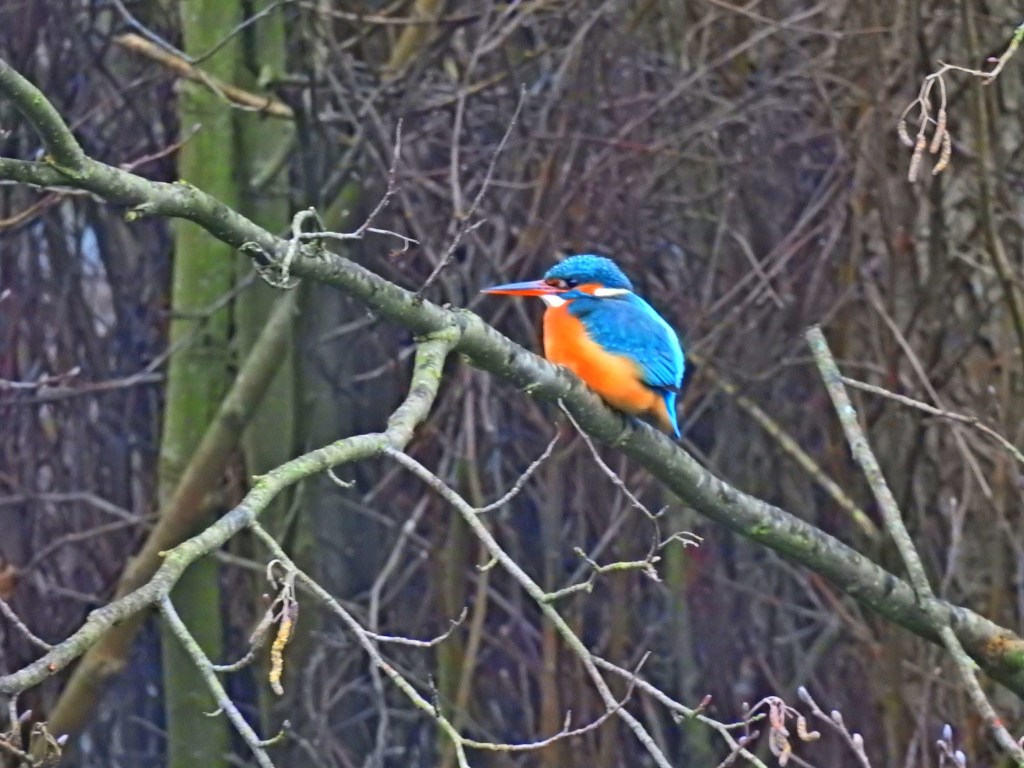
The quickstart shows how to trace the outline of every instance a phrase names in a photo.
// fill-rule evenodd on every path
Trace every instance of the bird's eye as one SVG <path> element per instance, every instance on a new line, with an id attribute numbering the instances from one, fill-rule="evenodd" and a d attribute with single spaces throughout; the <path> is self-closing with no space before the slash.
<path id="1" fill-rule="evenodd" d="M 562 279 L 558 278 L 549 278 L 545 280 L 546 284 L 552 287 L 563 290 L 572 287 L 572 283 Z"/>

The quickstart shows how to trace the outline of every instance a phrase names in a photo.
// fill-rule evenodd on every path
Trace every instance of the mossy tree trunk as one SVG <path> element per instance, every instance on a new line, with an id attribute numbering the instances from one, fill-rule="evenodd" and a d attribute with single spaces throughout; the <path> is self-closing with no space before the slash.
<path id="1" fill-rule="evenodd" d="M 230 314 L 227 306 L 209 311 L 234 286 L 235 270 L 232 249 L 192 224 L 181 223 L 176 230 L 170 345 L 184 344 L 170 359 L 160 461 L 159 493 L 161 506 L 166 504 L 230 381 Z M 199 674 L 167 626 L 161 626 L 169 768 L 225 765 L 229 743 L 226 719 L 207 715 L 218 708 Z M 232 112 L 216 95 L 203 88 L 183 83 L 179 108 L 181 124 L 185 130 L 199 122 L 201 128 L 179 151 L 179 177 L 237 207 L 238 201 Z M 189 568 L 171 596 L 186 625 L 211 659 L 220 660 L 223 634 L 217 564 L 208 557 Z M 188 54 L 201 55 L 223 40 L 241 19 L 240 8 L 233 0 L 185 0 L 181 6 L 184 45 Z M 203 63 L 206 72 L 231 83 L 237 59 L 237 45 L 231 41 Z"/>
<path id="2" fill-rule="evenodd" d="M 238 135 L 237 164 L 242 191 L 240 211 L 259 225 L 278 231 L 289 221 L 291 212 L 287 157 L 295 136 L 293 123 L 267 119 L 259 114 L 237 113 L 235 123 Z M 298 402 L 293 323 L 292 340 L 259 410 L 255 413 L 242 439 L 242 449 L 247 476 L 261 475 L 295 457 L 298 451 L 296 420 Z M 238 84 L 260 93 L 265 82 L 287 70 L 286 35 L 283 11 L 277 7 L 243 32 Z M 314 539 L 303 507 L 296 504 L 294 493 L 284 493 L 274 500 L 265 513 L 264 524 L 303 569 L 312 571 Z M 282 292 L 261 281 L 240 295 L 235 303 L 236 338 L 240 355 L 248 355 L 276 301 L 283 300 Z M 294 658 L 302 658 L 309 649 L 312 612 L 308 612 L 295 628 L 299 634 L 291 639 L 290 651 Z M 260 707 L 266 732 L 272 732 L 270 710 L 277 697 L 268 688 L 266 658 L 260 674 Z M 266 583 L 257 579 L 252 597 L 258 615 L 266 608 L 264 597 Z M 272 0 L 256 0 L 250 10 L 251 14 L 265 13 Z M 253 269 L 249 258 L 238 256 L 240 278 Z M 285 677 L 286 692 L 293 690 Z"/>

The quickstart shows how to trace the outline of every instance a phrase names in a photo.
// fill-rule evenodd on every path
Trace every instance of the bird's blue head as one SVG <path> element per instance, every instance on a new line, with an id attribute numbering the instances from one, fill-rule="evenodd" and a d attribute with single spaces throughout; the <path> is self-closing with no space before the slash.
<path id="1" fill-rule="evenodd" d="M 632 283 L 612 259 L 592 254 L 573 255 L 550 268 L 544 275 L 544 280 L 550 282 L 560 281 L 570 288 L 587 284 L 594 284 L 606 288 L 633 291 Z"/>
<path id="2" fill-rule="evenodd" d="M 582 298 L 592 300 L 598 297 L 621 296 L 632 292 L 634 286 L 614 261 L 605 257 L 589 254 L 573 255 L 550 268 L 541 280 L 501 285 L 485 289 L 485 293 L 537 296 L 543 297 L 548 304 L 556 305 Z"/>

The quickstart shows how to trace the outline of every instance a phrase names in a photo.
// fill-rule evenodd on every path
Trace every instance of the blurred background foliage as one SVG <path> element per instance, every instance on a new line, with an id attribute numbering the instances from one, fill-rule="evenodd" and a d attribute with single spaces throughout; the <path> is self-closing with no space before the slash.
<path id="1" fill-rule="evenodd" d="M 314 205 L 331 229 L 355 228 L 383 195 L 400 123 L 396 196 L 375 223 L 420 241 L 408 250 L 385 236 L 351 244 L 347 256 L 412 290 L 444 263 L 427 297 L 476 311 L 520 343 L 537 349 L 540 305 L 479 297 L 479 286 L 539 276 L 561 252 L 595 251 L 614 255 L 653 304 L 676 326 L 694 360 L 683 405 L 686 447 L 732 484 L 790 510 L 898 570 L 896 554 L 873 534 L 874 510 L 801 339 L 806 325 L 822 321 L 847 374 L 949 410 L 979 416 L 1018 446 L 1022 443 L 1022 79 L 1015 59 L 991 86 L 955 72 L 947 78 L 953 167 L 910 185 L 895 121 L 939 59 L 976 67 L 1003 50 L 1024 9 L 1010 0 L 768 0 L 743 4 L 723 0 L 330 2 L 326 0 L 8 0 L 0 6 L 0 54 L 48 94 L 91 156 L 161 181 L 181 178 L 214 191 L 269 228 L 284 232 L 293 213 Z M 172 287 L 172 263 L 216 246 L 160 219 L 126 223 L 122 212 L 84 195 L 1 185 L 0 210 L 0 593 L 40 637 L 57 642 L 107 599 L 153 521 L 174 471 L 159 443 L 170 418 L 167 382 L 176 362 L 220 334 L 216 354 L 198 355 L 231 379 L 275 296 L 242 262 L 223 257 L 216 300 L 183 305 Z M 876 765 L 934 766 L 939 723 L 961 728 L 966 752 L 985 765 L 987 744 L 937 649 L 867 613 L 814 575 L 699 519 L 611 450 L 605 459 L 652 508 L 667 506 L 672 526 L 705 536 L 699 550 L 666 549 L 658 583 L 636 573 L 603 577 L 592 594 L 562 603 L 564 614 L 593 650 L 628 667 L 652 649 L 644 674 L 669 694 L 692 705 L 711 693 L 714 717 L 738 718 L 744 703 L 806 686 L 862 733 Z M 279 502 L 268 523 L 279 539 L 370 627 L 391 634 L 431 637 L 468 606 L 469 619 L 435 650 L 389 648 L 393 662 L 429 689 L 468 734 L 514 743 L 557 732 L 568 709 L 580 723 L 603 711 L 587 680 L 528 601 L 500 571 L 479 571 L 482 554 L 444 503 L 396 470 L 371 462 L 342 472 L 351 489 L 320 477 Z M 409 449 L 476 505 L 499 497 L 559 431 L 555 452 L 516 499 L 490 518 L 505 547 L 549 590 L 583 573 L 575 545 L 603 561 L 643 557 L 651 531 L 554 410 L 459 363 L 452 364 L 433 416 Z M 875 446 L 940 593 L 1020 632 L 1024 611 L 1020 465 L 977 431 L 865 393 L 857 397 Z M 407 385 L 412 339 L 326 286 L 303 284 L 292 349 L 238 452 L 206 501 L 212 513 L 231 507 L 251 475 L 340 436 L 380 428 Z M 363 656 L 331 619 L 308 609 L 286 670 L 284 698 L 267 695 L 263 666 L 230 677 L 231 694 L 268 735 L 287 717 L 296 736 L 276 750 L 283 765 L 451 766 L 437 731 L 393 689 L 375 687 Z M 160 652 L 160 632 L 147 624 L 134 645 L 128 667 L 82 717 L 88 723 L 67 766 L 136 766 L 182 755 L 181 732 L 167 728 L 171 692 L 185 673 Z M 210 567 L 193 601 L 220 615 L 224 658 L 239 657 L 263 604 L 262 552 L 240 539 Z M 633 739 L 616 722 L 538 753 L 475 755 L 474 766 L 645 766 Z M 678 765 L 714 765 L 725 756 L 710 733 L 639 700 L 631 703 Z M 275 105 L 277 117 L 182 77 L 138 48 L 165 54 Z M 0 101 L 0 153 L 36 156 L 39 139 Z M 18 632 L 0 622 L 0 671 L 22 667 L 36 652 Z M 817 765 L 855 765 L 838 740 L 826 738 L 801 753 Z M 21 703 L 45 718 L 60 698 L 64 676 L 36 689 Z M 793 443 L 850 496 L 843 503 L 794 458 Z M 178 415 L 198 429 L 208 420 L 213 398 Z M 1007 717 L 1022 714 L 1020 703 L 992 688 Z M 205 765 L 244 764 L 246 749 L 233 743 L 234 756 Z"/>

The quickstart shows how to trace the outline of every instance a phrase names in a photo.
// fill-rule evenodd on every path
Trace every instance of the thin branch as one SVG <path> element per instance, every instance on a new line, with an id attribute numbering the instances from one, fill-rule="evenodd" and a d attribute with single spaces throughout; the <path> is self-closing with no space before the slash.
<path id="1" fill-rule="evenodd" d="M 923 563 L 903 522 L 896 500 L 888 486 L 881 469 L 857 420 L 856 412 L 847 394 L 840 374 L 821 330 L 816 325 L 806 333 L 807 340 L 840 421 L 854 457 L 864 474 L 879 506 L 887 531 L 893 538 L 906 568 L 912 585 L 921 599 L 932 597 L 931 589 Z"/>
<path id="2" fill-rule="evenodd" d="M 483 224 L 484 219 L 473 223 L 472 219 L 491 184 L 498 160 L 513 131 L 526 99 L 525 88 L 520 91 L 519 99 L 504 133 L 492 155 L 480 187 L 469 208 L 463 215 L 461 211 L 461 195 L 457 181 L 458 171 L 457 131 L 453 149 L 451 170 L 455 211 L 455 219 L 461 222 L 445 253 L 417 291 L 416 296 L 422 296 L 451 261 L 458 246 L 467 235 Z M 460 109 L 457 114 L 462 114 Z"/>
<path id="3" fill-rule="evenodd" d="M 137 30 L 139 34 L 151 41 L 155 45 L 169 53 L 193 64 L 193 59 L 187 54 L 179 49 L 151 30 L 136 18 L 128 9 L 124 4 L 123 0 L 111 0 L 114 6 L 122 16 L 123 20 L 133 28 Z"/>
<path id="4" fill-rule="evenodd" d="M 476 510 L 462 497 L 415 459 L 397 449 L 391 448 L 385 450 L 385 454 L 406 468 L 445 499 L 460 515 L 491 556 L 513 577 L 540 608 L 575 656 L 580 660 L 607 709 L 616 709 L 616 714 L 623 720 L 660 768 L 671 768 L 665 756 L 644 727 L 634 716 L 624 709 L 617 709 L 618 703 L 596 666 L 590 651 L 551 604 L 546 593 L 502 548 L 481 520 Z"/>
<path id="5" fill-rule="evenodd" d="M 1019 463 L 1024 464 L 1024 454 L 1006 438 L 994 429 L 985 424 L 979 417 L 966 415 L 946 410 L 865 382 L 843 376 L 841 380 L 845 385 L 888 399 L 935 416 L 969 425 L 995 440 Z"/>
<path id="6" fill-rule="evenodd" d="M 662 516 L 663 510 L 656 514 L 647 508 L 632 492 L 621 478 L 607 464 L 601 457 L 593 441 L 588 434 L 584 431 L 568 409 L 563 401 L 559 400 L 558 405 L 584 442 L 599 468 L 623 494 L 632 506 L 641 512 L 651 521 L 655 521 Z"/>
<path id="7" fill-rule="evenodd" d="M 371 637 L 355 618 L 315 580 L 295 565 L 272 536 L 263 529 L 257 522 L 251 526 L 253 532 L 267 547 L 271 554 L 294 572 L 297 580 L 301 581 L 323 604 L 340 618 L 359 643 L 375 668 L 387 676 L 398 689 L 409 699 L 412 704 L 435 720 L 455 746 L 456 754 L 460 768 L 469 768 L 461 737 L 452 725 L 436 707 L 416 690 L 409 681 L 396 670 L 382 655 Z"/>
<path id="8" fill-rule="evenodd" d="M 737 740 L 729 730 L 737 726 L 728 726 L 703 714 L 704 704 L 696 708 L 689 707 L 671 698 L 660 689 L 646 681 L 633 675 L 630 671 L 614 664 L 600 657 L 594 656 L 594 665 L 625 678 L 632 676 L 635 685 L 644 693 L 649 695 L 675 714 L 678 719 L 693 719 L 715 730 L 722 738 L 730 749 L 758 768 L 768 767 L 752 753 L 745 749 L 745 744 Z"/>
<path id="9" fill-rule="evenodd" d="M 628 687 L 625 694 L 614 707 L 608 708 L 598 718 L 583 726 L 574 729 L 570 728 L 572 712 L 567 713 L 562 729 L 550 737 L 532 742 L 519 744 L 493 744 L 466 739 L 466 745 L 477 749 L 506 752 L 517 752 L 537 750 L 550 745 L 558 741 L 582 735 L 595 730 L 616 713 L 631 699 L 636 685 L 638 673 L 648 657 L 649 653 L 644 655 L 636 668 L 628 678 Z"/>
<path id="10" fill-rule="evenodd" d="M 841 735 L 857 758 L 863 768 L 872 768 L 866 752 L 863 737 L 858 733 L 851 733 L 846 726 L 842 716 L 838 710 L 834 710 L 827 716 L 810 694 L 806 687 L 800 686 L 797 691 L 799 697 L 810 707 L 813 714 L 821 721 Z"/>
<path id="11" fill-rule="evenodd" d="M 9 604 L 2 598 L 0 598 L 0 613 L 27 639 L 33 644 L 44 651 L 49 651 L 53 649 L 53 645 L 41 639 L 30 630 L 11 608 Z"/>
<path id="12" fill-rule="evenodd" d="M 292 236 L 283 261 L 278 266 L 282 273 L 282 280 L 287 281 L 291 265 L 299 250 L 300 244 L 310 242 L 317 244 L 324 240 L 341 241 L 362 240 L 368 234 L 386 235 L 400 239 L 403 243 L 402 252 L 419 241 L 398 232 L 371 226 L 372 222 L 389 203 L 397 190 L 397 169 L 401 152 L 401 136 L 402 124 L 400 120 L 395 130 L 394 147 L 391 163 L 388 170 L 386 189 L 376 205 L 365 218 L 361 225 L 351 232 L 343 232 L 327 231 L 322 229 L 323 224 L 315 210 L 311 208 L 297 213 L 292 222 Z M 310 232 L 302 232 L 304 222 L 312 217 L 320 226 L 317 230 Z M 287 284 L 282 287 L 293 287 Z"/>
<path id="13" fill-rule="evenodd" d="M 921 558 L 904 523 L 899 508 L 867 439 L 857 419 L 857 415 L 847 393 L 840 373 L 820 328 L 814 326 L 807 332 L 806 337 L 834 406 L 855 459 L 860 466 L 877 501 L 886 529 L 895 542 L 916 593 L 921 601 L 935 599 Z M 965 651 L 947 619 L 933 619 L 933 626 L 952 657 L 957 671 L 975 708 L 1002 749 L 1020 765 L 1024 767 L 1024 748 L 1009 734 L 980 685 L 975 674 L 975 664 Z"/>
<path id="14" fill-rule="evenodd" d="M 423 640 L 401 636 L 381 634 L 367 630 L 366 635 L 376 641 L 384 643 L 402 645 L 421 648 L 429 648 L 437 646 L 447 640 L 457 628 L 463 624 L 468 614 L 468 609 L 464 608 L 457 618 L 449 621 L 449 628 L 441 634 L 427 640 Z"/>
<path id="15" fill-rule="evenodd" d="M 294 112 L 290 106 L 271 96 L 256 94 L 228 83 L 224 82 L 200 69 L 177 53 L 168 51 L 163 47 L 137 34 L 127 33 L 114 38 L 115 43 L 131 51 L 158 63 L 178 76 L 203 85 L 231 105 L 277 118 L 289 120 L 294 119 Z"/>
<path id="16" fill-rule="evenodd" d="M 250 749 L 261 768 L 273 768 L 273 763 L 266 752 L 262 741 L 242 715 L 227 693 L 213 669 L 210 661 L 175 609 L 169 597 L 165 596 L 159 602 L 159 610 L 172 632 L 177 638 L 199 672 L 214 698 L 219 708 L 228 718 Z"/>
<path id="17" fill-rule="evenodd" d="M 480 514 L 484 514 L 500 508 L 504 506 L 517 496 L 533 474 L 550 456 L 559 438 L 557 431 L 540 456 L 529 465 L 526 469 L 517 479 L 511 488 L 497 500 L 476 510 Z"/>
<path id="18" fill-rule="evenodd" d="M 395 128 L 394 145 L 391 162 L 388 169 L 385 191 L 374 208 L 367 216 L 361 225 L 354 231 L 353 236 L 360 237 L 367 231 L 382 232 L 382 230 L 371 229 L 371 224 L 382 211 L 387 207 L 397 190 L 397 170 L 401 155 L 402 141 L 402 123 L 400 119 Z M 417 241 L 395 234 L 406 241 L 406 248 L 410 242 L 414 243 Z"/>

